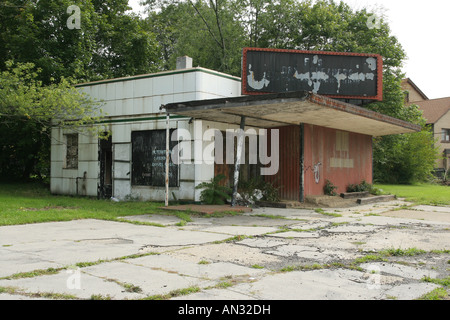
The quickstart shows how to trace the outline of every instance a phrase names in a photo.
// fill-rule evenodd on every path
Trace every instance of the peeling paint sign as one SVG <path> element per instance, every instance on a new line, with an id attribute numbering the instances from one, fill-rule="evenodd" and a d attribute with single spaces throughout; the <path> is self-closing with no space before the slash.
<path id="1" fill-rule="evenodd" d="M 370 54 L 325 52 L 270 49 L 245 48 L 243 55 L 243 93 L 248 95 L 270 93 L 277 93 L 293 91 L 307 91 L 335 98 L 382 100 L 382 56 Z"/>

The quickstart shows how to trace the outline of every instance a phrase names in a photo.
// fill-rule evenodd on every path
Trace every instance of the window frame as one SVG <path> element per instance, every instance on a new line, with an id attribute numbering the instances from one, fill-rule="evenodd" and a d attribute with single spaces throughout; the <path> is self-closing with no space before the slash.
<path id="1" fill-rule="evenodd" d="M 64 169 L 73 170 L 74 170 L 78 169 L 79 161 L 79 137 L 78 133 L 68 133 L 64 135 L 65 156 L 64 161 Z"/>
<path id="2" fill-rule="evenodd" d="M 441 134 L 441 142 L 444 143 L 450 143 L 450 129 L 443 128 Z"/>
<path id="3" fill-rule="evenodd" d="M 163 175 L 165 178 L 165 141 L 166 129 L 157 130 L 146 130 L 132 131 L 131 136 L 131 186 L 136 187 L 143 187 L 160 188 L 165 187 L 165 182 L 161 182 Z M 169 163 L 170 187 L 180 187 L 180 166 L 176 164 L 170 159 Z M 138 145 L 137 139 L 141 139 L 141 143 L 148 143 L 149 147 L 147 150 L 142 150 Z M 171 153 L 178 141 L 170 141 L 170 145 L 169 149 Z M 155 171 L 158 166 L 162 170 L 158 170 L 158 175 L 154 175 Z M 175 129 L 170 129 L 170 137 L 172 134 Z M 164 137 L 164 139 L 156 139 L 159 137 L 157 136 Z M 161 152 L 164 148 L 163 156 Z M 142 158 L 137 159 L 138 155 Z M 161 160 L 164 156 L 164 161 Z M 157 160 L 152 159 L 157 157 Z"/>

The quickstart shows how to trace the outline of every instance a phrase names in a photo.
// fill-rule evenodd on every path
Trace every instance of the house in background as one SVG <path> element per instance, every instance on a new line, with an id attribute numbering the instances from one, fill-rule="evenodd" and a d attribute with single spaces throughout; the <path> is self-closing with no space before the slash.
<path id="1" fill-rule="evenodd" d="M 446 170 L 449 170 L 450 166 L 450 97 L 435 99 L 429 99 L 414 83 L 411 79 L 407 78 L 402 81 L 402 87 L 405 92 L 405 104 L 409 105 L 414 104 L 418 105 L 423 112 L 423 116 L 427 120 L 427 124 L 431 125 L 434 137 L 438 139 L 438 145 L 442 158 L 436 161 L 436 174 L 441 177 L 442 177 Z"/>
<path id="2" fill-rule="evenodd" d="M 427 121 L 427 124 L 431 125 L 432 130 L 434 134 L 434 137 L 438 139 L 439 151 L 443 158 L 436 161 L 436 174 L 441 177 L 450 167 L 450 97 L 445 98 L 435 99 L 415 102 L 423 112 L 424 117 Z"/>
<path id="3" fill-rule="evenodd" d="M 415 102 L 429 100 L 429 99 L 423 92 L 410 78 L 407 78 L 402 80 L 401 86 L 405 94 L 405 102 L 406 104 L 410 104 Z"/>

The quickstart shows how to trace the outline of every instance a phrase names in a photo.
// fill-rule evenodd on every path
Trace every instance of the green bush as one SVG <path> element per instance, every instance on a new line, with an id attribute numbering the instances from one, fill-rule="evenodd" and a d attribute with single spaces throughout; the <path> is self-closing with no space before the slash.
<path id="1" fill-rule="evenodd" d="M 195 189 L 205 189 L 201 193 L 200 199 L 202 203 L 214 205 L 213 204 L 221 205 L 226 203 L 226 200 L 230 199 L 232 191 L 229 187 L 221 185 L 220 186 L 220 182 L 226 177 L 222 174 L 220 174 L 215 177 L 209 182 L 204 182 L 198 185 Z"/>
<path id="2" fill-rule="evenodd" d="M 280 202 L 279 192 L 279 188 L 275 187 L 272 183 L 266 181 L 261 178 L 253 178 L 246 181 L 243 180 L 239 181 L 239 192 L 243 198 L 249 199 L 254 201 L 259 199 L 256 198 L 255 191 L 260 189 L 262 196 L 260 200 L 264 201 L 275 202 Z"/>
<path id="3" fill-rule="evenodd" d="M 347 192 L 367 192 L 365 191 L 371 192 L 372 190 L 372 185 L 363 180 L 360 184 L 349 184 L 347 187 Z"/>
<path id="4" fill-rule="evenodd" d="M 335 191 L 338 187 L 333 184 L 333 183 L 328 180 L 326 180 L 326 183 L 324 187 L 324 191 L 325 195 L 335 196 L 338 194 Z"/>

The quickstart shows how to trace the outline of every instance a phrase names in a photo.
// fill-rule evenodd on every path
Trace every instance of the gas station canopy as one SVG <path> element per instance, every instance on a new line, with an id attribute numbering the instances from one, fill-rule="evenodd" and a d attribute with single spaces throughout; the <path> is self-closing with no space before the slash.
<path id="1" fill-rule="evenodd" d="M 245 126 L 260 128 L 272 128 L 292 125 L 309 124 L 346 131 L 368 135 L 376 137 L 381 136 L 416 132 L 421 130 L 420 126 L 375 112 L 368 109 L 305 91 L 296 92 L 280 93 L 205 100 L 168 104 L 161 107 L 165 109 L 166 113 L 185 116 L 200 120 L 204 120 L 239 125 L 243 116 L 245 118 Z"/>

